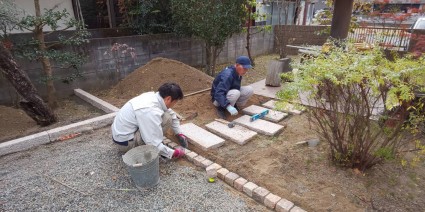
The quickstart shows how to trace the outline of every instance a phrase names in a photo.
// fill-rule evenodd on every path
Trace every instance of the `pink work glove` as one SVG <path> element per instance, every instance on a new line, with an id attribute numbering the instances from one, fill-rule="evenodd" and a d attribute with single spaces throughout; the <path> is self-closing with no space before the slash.
<path id="1" fill-rule="evenodd" d="M 178 139 L 180 144 L 183 148 L 187 148 L 188 146 L 187 137 L 183 134 L 181 133 L 176 135 Z"/>
<path id="2" fill-rule="evenodd" d="M 172 156 L 172 158 L 180 158 L 184 156 L 185 154 L 185 153 L 184 149 L 180 147 L 176 147 Z"/>

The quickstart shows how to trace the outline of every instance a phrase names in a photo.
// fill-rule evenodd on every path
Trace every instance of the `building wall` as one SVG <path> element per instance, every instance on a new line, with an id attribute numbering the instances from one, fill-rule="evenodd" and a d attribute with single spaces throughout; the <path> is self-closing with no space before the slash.
<path id="1" fill-rule="evenodd" d="M 55 11 L 61 11 L 65 9 L 70 14 L 69 16 L 70 18 L 74 18 L 73 6 L 72 5 L 72 0 L 40 0 L 40 6 L 42 15 L 45 12 L 44 8 L 49 9 L 55 8 L 56 7 Z M 28 15 L 32 15 L 35 16 L 35 11 L 34 0 L 14 0 L 14 2 L 17 6 L 18 9 L 20 13 L 20 17 L 24 17 Z M 14 29 L 16 30 L 14 30 L 9 33 L 24 33 L 29 31 L 27 30 L 23 30 L 23 31 Z M 42 29 L 46 31 L 51 31 L 51 28 L 50 28 L 46 26 Z M 59 22 L 59 26 L 65 26 L 63 22 Z"/>
<path id="2" fill-rule="evenodd" d="M 205 60 L 205 51 L 203 42 L 193 39 L 178 37 L 172 34 L 158 34 L 154 35 L 139 35 L 119 37 L 99 38 L 91 39 L 87 46 L 69 49 L 71 51 L 75 51 L 88 55 L 88 59 L 82 68 L 82 77 L 68 84 L 55 80 L 55 84 L 59 97 L 67 97 L 72 94 L 74 88 L 81 88 L 85 90 L 91 90 L 108 88 L 119 80 L 125 77 L 133 71 L 156 57 L 163 57 L 177 60 L 192 66 L 198 67 L 203 65 Z M 217 64 L 226 63 L 234 63 L 237 56 L 246 54 L 246 33 L 241 33 L 228 39 L 217 61 Z M 255 34 L 251 38 L 251 52 L 253 56 L 271 53 L 274 51 L 274 38 L 272 32 L 264 32 Z M 45 85 L 42 83 L 43 77 L 41 66 L 39 63 L 18 59 L 18 63 L 22 69 L 26 71 L 42 96 L 46 94 Z M 17 102 L 18 98 L 14 89 L 6 80 L 0 76 L 0 104 L 8 104 Z M 136 58 L 133 59 L 130 55 L 122 55 L 117 59 L 107 53 L 114 43 L 126 44 L 131 47 L 135 48 Z M 57 77 L 70 75 L 70 71 L 66 70 L 54 69 L 54 75 Z M 28 36 L 28 34 L 16 34 L 13 39 L 19 39 L 20 36 Z M 117 68 L 121 71 L 116 75 Z"/>

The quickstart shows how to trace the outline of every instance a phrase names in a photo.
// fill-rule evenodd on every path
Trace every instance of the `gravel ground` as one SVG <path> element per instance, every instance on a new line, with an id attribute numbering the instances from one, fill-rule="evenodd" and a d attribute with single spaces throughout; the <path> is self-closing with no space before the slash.
<path id="1" fill-rule="evenodd" d="M 221 181 L 212 184 L 206 182 L 205 172 L 182 159 L 178 161 L 160 162 L 160 183 L 156 187 L 143 191 L 136 190 L 124 164 L 117 150 L 110 140 L 109 126 L 95 131 L 90 134 L 85 134 L 73 139 L 42 146 L 26 151 L 0 157 L 0 211 L 266 211 L 267 209 L 246 196 L 236 191 Z"/>

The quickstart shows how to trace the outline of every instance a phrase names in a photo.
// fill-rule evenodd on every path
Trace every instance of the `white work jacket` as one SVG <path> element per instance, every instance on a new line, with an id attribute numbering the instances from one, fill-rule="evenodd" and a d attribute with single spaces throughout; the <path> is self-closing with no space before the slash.
<path id="1" fill-rule="evenodd" d="M 162 122 L 162 115 L 167 111 L 171 115 L 172 119 L 171 127 L 176 135 L 177 134 L 181 133 L 180 127 L 180 123 L 174 111 L 167 108 L 162 97 L 160 96 L 158 92 L 147 92 L 135 97 L 129 101 L 121 108 L 117 114 L 111 127 L 113 139 L 118 142 L 123 142 L 134 139 L 134 134 L 139 128 L 142 139 L 146 144 L 155 146 L 159 149 L 160 154 L 168 158 L 172 157 L 174 150 L 166 146 L 162 143 L 164 138 L 163 131 L 161 126 Z"/>

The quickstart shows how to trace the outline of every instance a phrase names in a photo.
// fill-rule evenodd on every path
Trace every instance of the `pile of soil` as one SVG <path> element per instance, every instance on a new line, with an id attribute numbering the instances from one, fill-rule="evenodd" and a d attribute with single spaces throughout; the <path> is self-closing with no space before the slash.
<path id="1" fill-rule="evenodd" d="M 106 93 L 100 94 L 101 98 L 103 96 L 107 97 L 110 96 L 118 98 L 122 100 L 118 102 L 114 101 L 112 103 L 120 106 L 128 100 L 147 91 L 157 91 L 161 85 L 167 82 L 173 82 L 179 84 L 184 94 L 188 94 L 194 92 L 208 88 L 210 88 L 213 80 L 213 78 L 197 69 L 178 61 L 159 57 L 152 60 L 145 65 L 137 69 L 123 79 L 116 85 Z"/>

